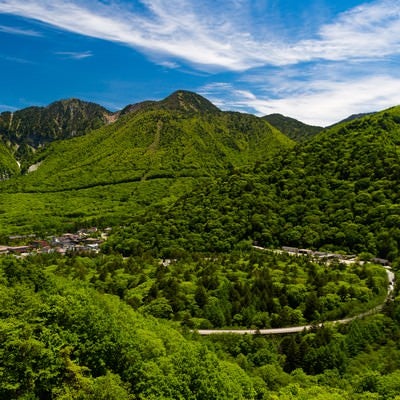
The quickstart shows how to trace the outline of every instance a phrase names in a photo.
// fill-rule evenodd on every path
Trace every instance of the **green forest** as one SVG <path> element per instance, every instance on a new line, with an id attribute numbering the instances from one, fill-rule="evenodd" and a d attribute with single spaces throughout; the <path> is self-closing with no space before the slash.
<path id="1" fill-rule="evenodd" d="M 23 245 L 30 247 L 29 255 L 0 254 L 0 398 L 29 400 L 120 399 L 297 399 L 400 400 L 400 301 L 396 280 L 393 293 L 383 264 L 389 264 L 397 279 L 400 262 L 400 106 L 345 121 L 328 128 L 311 127 L 286 117 L 261 118 L 247 114 L 224 112 L 197 94 L 179 91 L 162 101 L 138 103 L 113 114 L 97 105 L 73 100 L 0 115 L 0 244 L 2 251 Z M 98 252 L 66 250 L 62 256 L 50 246 L 55 236 L 93 227 L 94 239 L 109 228 Z M 284 246 L 324 252 L 327 258 L 291 255 L 280 250 Z M 293 334 L 260 335 L 260 329 L 312 326 Z M 198 334 L 203 329 L 255 330 L 255 334 Z M 352 256 L 353 263 L 337 257 L 327 259 L 329 254 Z"/>
<path id="2" fill-rule="evenodd" d="M 216 264 L 199 256 L 177 262 L 166 268 L 149 256 L 137 257 L 73 255 L 66 257 L 54 254 L 33 256 L 23 259 L 7 256 L 0 258 L 1 309 L 0 397 L 10 399 L 291 399 L 321 398 L 328 399 L 394 399 L 399 390 L 400 359 L 399 336 L 400 303 L 396 300 L 385 306 L 381 313 L 337 327 L 326 323 L 323 327 L 288 336 L 217 335 L 203 338 L 190 329 L 191 323 L 244 326 L 248 317 L 252 326 L 277 326 L 302 323 L 301 319 L 308 320 L 341 316 L 368 308 L 376 301 L 382 301 L 379 290 L 386 287 L 385 275 L 378 265 L 353 266 L 349 271 L 343 266 L 333 266 L 327 275 L 325 265 L 316 265 L 302 258 L 278 257 L 277 264 L 292 271 L 305 284 L 282 283 L 282 269 L 271 270 L 269 279 L 261 279 L 269 263 L 274 264 L 275 255 L 256 252 L 249 255 L 220 254 Z M 252 293 L 249 297 L 254 310 L 242 306 L 231 322 L 227 308 L 236 306 L 235 301 L 229 299 L 229 288 L 238 297 L 238 287 L 246 288 L 252 281 Z M 278 295 L 277 288 L 285 289 L 286 295 L 268 298 L 261 290 L 263 285 L 272 285 L 273 294 Z M 268 312 L 268 301 L 272 301 L 279 314 Z M 340 314 L 329 314 L 335 307 L 335 301 Z M 254 269 L 249 278 L 249 265 Z"/>

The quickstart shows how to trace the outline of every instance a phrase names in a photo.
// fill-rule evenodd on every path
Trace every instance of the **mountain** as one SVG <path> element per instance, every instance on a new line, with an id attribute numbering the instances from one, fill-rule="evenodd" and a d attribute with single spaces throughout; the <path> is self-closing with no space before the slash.
<path id="1" fill-rule="evenodd" d="M 53 142 L 34 153 L 30 173 L 1 183 L 0 204 L 0 221 L 4 231 L 47 229 L 65 224 L 118 224 L 130 216 L 128 241 L 133 237 L 141 243 L 153 243 L 153 249 L 175 248 L 177 239 L 180 248 L 227 251 L 240 244 L 256 242 L 264 246 L 287 245 L 356 253 L 366 252 L 394 260 L 399 253 L 400 243 L 396 229 L 400 188 L 399 134 L 400 108 L 396 107 L 327 128 L 293 147 L 293 142 L 263 119 L 247 114 L 223 112 L 202 97 L 190 92 L 178 91 L 160 102 L 145 102 L 120 115 L 114 123 L 105 125 L 82 136 Z M 156 245 L 152 242 L 161 235 L 162 241 Z M 118 236 L 116 243 L 120 244 L 125 242 Z"/>
<path id="2" fill-rule="evenodd" d="M 400 301 L 397 281 L 382 266 L 367 262 L 348 263 L 338 257 L 326 262 L 275 250 L 282 245 L 359 255 L 362 261 L 378 256 L 390 259 L 395 277 L 400 263 L 400 106 L 339 124 L 296 144 L 264 120 L 246 114 L 222 112 L 194 93 L 178 92 L 160 102 L 138 103 L 111 117 L 116 121 L 80 136 L 50 142 L 33 153 L 30 173 L 0 182 L 0 245 L 8 241 L 32 242 L 29 232 L 38 235 L 30 257 L 0 256 L 0 399 L 9 399 L 209 399 L 398 399 L 400 376 Z M 105 231 L 86 230 L 96 237 L 111 231 L 99 254 L 48 252 L 47 241 L 51 232 L 66 232 L 94 226 L 112 226 Z M 222 334 L 200 337 L 196 329 L 209 329 L 213 326 L 239 330 L 250 326 L 254 334 Z M 260 329 L 312 324 L 297 334 L 263 336 Z M 0 144 L 0 165 L 18 169 L 8 149 Z M 60 238 L 67 248 L 75 236 L 67 234 Z M 36 246 L 44 246 L 43 253 L 35 255 Z M 23 250 L 7 243 L 9 251 Z M 341 325 L 327 322 L 341 318 Z M 93 238 L 84 239 L 88 243 L 98 242 Z"/>
<path id="3" fill-rule="evenodd" d="M 36 153 L 33 163 L 37 166 L 35 172 L 22 178 L 23 187 L 38 191 L 61 190 L 132 181 L 140 181 L 157 178 L 194 177 L 219 175 L 227 170 L 267 159 L 280 149 L 293 146 L 291 141 L 285 136 L 260 118 L 247 114 L 223 112 L 199 95 L 188 92 L 177 92 L 161 101 L 145 104 L 120 117 L 114 124 L 106 125 L 83 136 L 52 143 L 43 150 Z"/>
<path id="4" fill-rule="evenodd" d="M 262 117 L 267 121 L 273 126 L 286 135 L 297 142 L 300 142 L 308 139 L 313 136 L 319 132 L 324 129 L 322 127 L 307 125 L 302 122 L 292 118 L 279 114 L 275 113 Z"/>
<path id="5" fill-rule="evenodd" d="M 158 103 L 158 107 L 165 109 L 190 113 L 213 114 L 221 112 L 215 105 L 205 98 L 195 93 L 187 91 L 180 90 L 173 93 L 169 96 L 163 100 Z"/>
<path id="6" fill-rule="evenodd" d="M 69 99 L 55 102 L 46 107 L 31 107 L 14 112 L 4 112 L 0 114 L 0 137 L 8 146 L 21 162 L 30 157 L 35 150 L 55 140 L 60 140 L 82 135 L 107 123 L 112 117 L 112 113 L 97 104 L 86 102 L 76 99 Z"/>
<path id="7" fill-rule="evenodd" d="M 130 104 L 125 107 L 121 110 L 116 113 L 115 114 L 117 118 L 116 119 L 124 115 L 141 110 L 150 108 L 152 105 L 156 105 L 158 103 L 155 101 L 147 100 L 149 101 L 145 101 L 133 104 Z"/>
<path id="8" fill-rule="evenodd" d="M 153 101 L 149 100 L 134 104 L 129 105 L 117 113 L 119 117 L 127 114 L 143 110 L 162 110 L 179 111 L 187 113 L 218 113 L 221 111 L 207 99 L 193 92 L 181 90 L 178 90 L 170 95 L 166 98 L 160 101 Z"/>
<path id="9" fill-rule="evenodd" d="M 400 153 L 400 106 L 338 125 L 320 132 L 309 140 L 274 156 L 265 162 L 220 178 L 210 184 L 198 187 L 192 192 L 181 197 L 170 207 L 137 217 L 128 228 L 130 238 L 138 240 L 143 248 L 147 249 L 146 243 L 161 253 L 173 249 L 185 249 L 189 251 L 231 251 L 235 248 L 255 243 L 265 247 L 290 246 L 310 248 L 359 254 L 365 252 L 392 260 L 400 258 Z M 122 247 L 121 237 L 117 232 L 115 240 Z M 158 232 L 152 231 L 151 226 Z"/>
<path id="10" fill-rule="evenodd" d="M 161 110 L 185 113 L 186 115 L 193 114 L 213 114 L 220 113 L 219 109 L 206 99 L 194 93 L 180 90 L 175 92 L 162 101 L 146 101 L 126 106 L 121 110 L 113 113 L 98 104 L 87 102 L 77 99 L 59 100 L 45 107 L 31 107 L 14 112 L 4 112 L 0 114 L 0 138 L 8 147 L 22 166 L 22 172 L 26 171 L 33 159 L 33 154 L 39 149 L 56 140 L 62 140 L 85 135 L 91 131 L 113 122 L 129 114 L 140 112 L 161 111 Z"/>
<path id="11" fill-rule="evenodd" d="M 292 141 L 265 121 L 255 116 L 233 112 L 223 112 L 202 97 L 193 93 L 179 91 L 159 102 L 145 102 L 127 109 L 119 115 L 113 114 L 115 121 L 83 135 L 51 142 L 35 151 L 21 167 L 22 175 L 1 183 L 0 200 L 0 232 L 14 233 L 53 232 L 78 229 L 83 226 L 102 225 L 118 225 L 129 216 L 147 212 L 148 207 L 160 208 L 169 205 L 201 183 L 210 184 L 219 176 L 236 172 L 242 168 L 271 159 L 274 155 L 295 145 Z"/>

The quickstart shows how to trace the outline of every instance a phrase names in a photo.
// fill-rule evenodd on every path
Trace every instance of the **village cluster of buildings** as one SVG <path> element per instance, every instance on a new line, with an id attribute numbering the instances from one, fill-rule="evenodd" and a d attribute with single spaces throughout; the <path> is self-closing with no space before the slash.
<path id="1" fill-rule="evenodd" d="M 11 254 L 21 257 L 27 256 L 33 254 L 43 254 L 56 253 L 64 255 L 67 253 L 80 252 L 91 252 L 98 253 L 100 250 L 100 246 L 106 239 L 112 228 L 107 228 L 103 231 L 99 231 L 95 226 L 94 228 L 82 229 L 75 233 L 66 233 L 60 236 L 51 236 L 45 239 L 36 240 L 34 235 L 26 236 L 16 236 L 10 237 L 10 240 L 23 240 L 29 242 L 29 244 L 16 246 L 4 245 L 0 245 L 0 255 Z"/>
<path id="2" fill-rule="evenodd" d="M 300 255 L 309 256 L 316 259 L 327 260 L 338 260 L 344 262 L 351 263 L 358 262 L 359 260 L 356 255 L 348 255 L 344 254 L 315 251 L 308 249 L 303 249 L 292 247 L 283 246 L 282 251 L 295 255 Z M 385 266 L 390 266 L 390 262 L 388 260 L 380 258 L 374 258 L 370 260 L 371 262 Z"/>

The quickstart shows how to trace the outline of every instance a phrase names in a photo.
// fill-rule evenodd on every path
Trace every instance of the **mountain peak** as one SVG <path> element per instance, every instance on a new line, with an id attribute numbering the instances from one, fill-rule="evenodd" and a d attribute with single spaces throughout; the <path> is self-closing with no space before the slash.
<path id="1" fill-rule="evenodd" d="M 56 140 L 64 139 L 85 134 L 92 130 L 100 127 L 107 123 L 112 113 L 100 105 L 73 98 L 56 101 L 44 107 L 33 106 L 21 110 L 15 111 L 12 115 L 5 113 L 0 113 L 0 133 L 3 141 L 10 143 L 10 148 L 14 148 L 19 149 L 20 145 L 24 144 L 36 148 Z M 22 159 L 24 155 L 17 154 L 18 158 Z"/>
<path id="2" fill-rule="evenodd" d="M 51 110 L 69 110 L 73 109 L 81 111 L 81 110 L 85 111 L 88 110 L 100 112 L 106 114 L 113 114 L 109 110 L 95 103 L 86 101 L 76 98 L 69 98 L 65 99 L 62 99 L 54 102 L 43 108 L 44 109 L 51 112 Z"/>
<path id="3" fill-rule="evenodd" d="M 163 100 L 159 102 L 160 106 L 167 108 L 167 109 L 180 110 L 188 112 L 207 113 L 213 113 L 221 111 L 213 104 L 210 101 L 198 94 L 193 92 L 182 90 L 178 90 L 173 93 Z"/>

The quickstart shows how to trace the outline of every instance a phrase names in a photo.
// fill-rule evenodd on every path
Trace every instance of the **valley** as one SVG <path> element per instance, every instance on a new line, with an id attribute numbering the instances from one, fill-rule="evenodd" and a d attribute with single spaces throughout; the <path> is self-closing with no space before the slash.
<path id="1" fill-rule="evenodd" d="M 96 104 L 70 99 L 0 115 L 0 241 L 4 255 L 0 255 L 0 398 L 65 400 L 106 398 L 133 399 L 342 399 L 396 399 L 400 390 L 400 305 L 397 287 L 400 255 L 400 107 L 355 116 L 326 128 L 311 126 L 281 115 L 258 116 L 221 110 L 196 92 L 176 91 L 162 101 L 146 101 L 111 112 Z M 12 253 L 27 249 L 35 241 L 42 249 L 17 258 Z"/>

